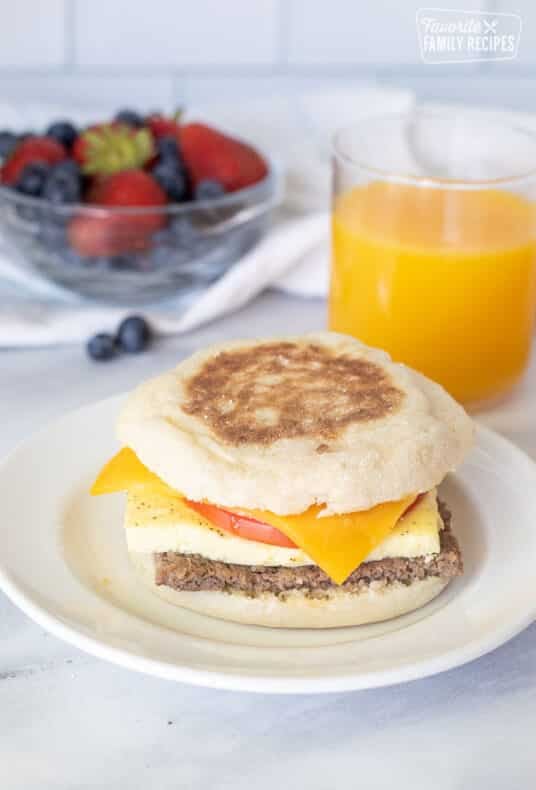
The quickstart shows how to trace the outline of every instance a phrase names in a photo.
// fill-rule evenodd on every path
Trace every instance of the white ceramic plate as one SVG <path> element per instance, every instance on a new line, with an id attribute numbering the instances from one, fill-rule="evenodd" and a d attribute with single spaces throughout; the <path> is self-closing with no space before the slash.
<path id="1" fill-rule="evenodd" d="M 115 450 L 114 423 L 121 399 L 115 398 L 82 409 L 49 426 L 16 450 L 0 469 L 0 586 L 22 610 L 50 632 L 93 654 L 129 668 L 170 679 L 221 688 L 280 693 L 305 693 L 349 690 L 386 685 L 430 675 L 473 660 L 511 638 L 536 618 L 534 571 L 536 560 L 536 465 L 518 449 L 492 432 L 480 428 L 477 445 L 461 469 L 441 486 L 441 493 L 454 513 L 454 527 L 464 554 L 466 573 L 434 601 L 415 613 L 377 625 L 321 631 L 282 631 L 225 623 L 174 607 L 140 586 L 130 568 L 122 537 L 122 495 L 91 498 L 86 490 L 101 465 Z"/>

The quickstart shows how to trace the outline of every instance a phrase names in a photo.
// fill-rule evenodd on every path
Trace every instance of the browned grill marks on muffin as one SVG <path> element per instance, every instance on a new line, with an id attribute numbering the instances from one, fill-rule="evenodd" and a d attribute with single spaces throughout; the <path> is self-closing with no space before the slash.
<path id="1" fill-rule="evenodd" d="M 300 590 L 312 596 L 325 594 L 338 587 L 318 566 L 302 566 L 294 568 L 278 566 L 248 566 L 209 560 L 197 555 L 184 555 L 167 552 L 155 555 L 155 580 L 157 585 L 165 585 L 177 590 L 190 591 L 209 590 L 227 592 L 237 591 L 252 596 L 264 593 L 280 595 L 295 590 Z M 396 582 L 408 585 L 415 581 L 431 577 L 449 578 L 462 574 L 463 566 L 460 550 L 456 539 L 450 529 L 450 514 L 444 503 L 439 504 L 445 526 L 440 535 L 440 550 L 439 554 L 410 558 L 389 558 L 363 563 L 355 570 L 341 587 L 345 591 L 358 593 L 372 585 L 377 589 Z"/>
<path id="2" fill-rule="evenodd" d="M 379 419 L 398 410 L 405 394 L 395 386 L 386 371 L 373 362 L 334 352 L 315 343 L 272 342 L 249 348 L 224 351 L 205 362 L 200 371 L 186 382 L 186 400 L 182 407 L 183 411 L 204 421 L 220 441 L 235 445 L 251 444 L 270 445 L 278 440 L 305 437 L 335 439 L 348 425 Z M 326 452 L 327 445 L 320 443 L 317 452 Z"/>

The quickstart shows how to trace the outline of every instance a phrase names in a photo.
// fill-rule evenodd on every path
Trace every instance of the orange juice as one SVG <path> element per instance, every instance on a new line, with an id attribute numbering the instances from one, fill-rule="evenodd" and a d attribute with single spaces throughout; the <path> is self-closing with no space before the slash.
<path id="1" fill-rule="evenodd" d="M 353 335 L 367 343 L 388 350 L 395 360 L 407 363 L 444 385 L 454 397 L 466 403 L 488 399 L 509 389 L 522 374 L 529 352 L 536 307 L 536 259 L 533 238 L 533 207 L 525 198 L 508 192 L 490 189 L 472 190 L 430 188 L 381 182 L 374 182 L 342 194 L 335 202 L 333 221 L 333 252 L 329 315 L 330 329 Z"/>

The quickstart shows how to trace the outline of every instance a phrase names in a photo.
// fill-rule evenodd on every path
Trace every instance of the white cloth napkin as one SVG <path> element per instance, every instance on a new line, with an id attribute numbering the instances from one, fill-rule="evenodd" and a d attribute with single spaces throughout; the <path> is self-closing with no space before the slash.
<path id="1" fill-rule="evenodd" d="M 271 233 L 186 309 L 172 300 L 145 307 L 141 310 L 158 333 L 175 333 L 187 331 L 239 308 L 267 287 L 276 287 L 304 297 L 324 297 L 327 293 L 329 224 L 328 220 L 330 137 L 336 128 L 376 113 L 404 111 L 412 107 L 413 97 L 407 92 L 357 85 L 353 88 L 296 97 L 279 97 L 237 106 L 215 105 L 191 109 L 189 115 L 217 125 L 254 142 L 282 162 L 285 175 L 285 208 L 301 212 L 301 216 L 280 221 Z M 96 331 L 111 331 L 131 309 L 112 307 L 83 300 L 40 278 L 20 269 L 5 249 L 0 248 L 0 347 L 42 346 L 81 341 Z M 52 118 L 69 115 L 80 123 L 99 118 L 99 113 L 47 106 L 18 108 L 0 105 L 0 126 L 40 128 Z"/>
<path id="2" fill-rule="evenodd" d="M 328 215 L 321 213 L 282 224 L 239 261 L 228 273 L 207 290 L 186 310 L 178 309 L 173 300 L 134 310 L 144 314 L 158 333 L 165 334 L 184 332 L 240 308 L 267 287 L 280 281 L 283 288 L 311 296 L 321 296 L 326 293 L 327 260 Z M 50 298 L 50 294 L 41 294 L 31 299 L 22 299 L 13 293 L 11 299 L 0 306 L 0 347 L 40 346 L 85 340 L 95 331 L 113 331 L 119 320 L 130 311 L 124 307 L 111 307 L 73 300 Z M 289 285 L 285 286 L 285 274 L 294 267 L 298 267 L 297 277 L 290 277 Z M 306 271 L 308 276 L 302 277 L 302 271 Z"/>

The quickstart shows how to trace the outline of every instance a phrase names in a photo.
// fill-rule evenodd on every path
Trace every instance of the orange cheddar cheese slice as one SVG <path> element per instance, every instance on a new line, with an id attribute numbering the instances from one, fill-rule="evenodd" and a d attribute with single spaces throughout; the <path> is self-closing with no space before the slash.
<path id="1" fill-rule="evenodd" d="M 270 511 L 248 510 L 240 507 L 240 512 L 275 527 L 288 537 L 326 572 L 335 583 L 341 584 L 390 533 L 406 510 L 416 500 L 416 495 L 410 495 L 398 501 L 382 503 L 368 510 L 333 516 L 318 516 L 322 508 L 318 506 L 311 507 L 303 513 L 295 515 L 278 515 Z M 130 448 L 123 448 L 103 467 L 91 489 L 93 496 L 144 487 L 149 495 L 151 491 L 175 499 L 179 498 L 187 506 L 186 500 L 181 493 L 171 488 L 145 466 Z"/>
<path id="2" fill-rule="evenodd" d="M 99 473 L 90 490 L 91 495 L 98 495 L 114 493 L 121 491 L 126 491 L 135 486 L 139 485 L 151 487 L 169 492 L 173 492 L 175 496 L 180 495 L 164 483 L 157 475 L 152 472 L 141 462 L 136 454 L 129 447 L 124 447 L 106 463 Z"/>

